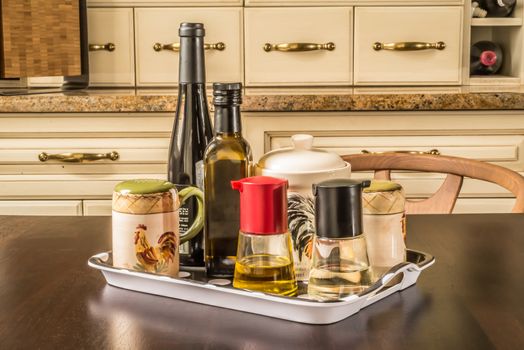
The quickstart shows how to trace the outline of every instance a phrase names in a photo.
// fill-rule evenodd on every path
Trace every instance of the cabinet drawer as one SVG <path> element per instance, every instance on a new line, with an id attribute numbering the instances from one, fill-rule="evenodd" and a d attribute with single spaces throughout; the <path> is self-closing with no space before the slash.
<path id="1" fill-rule="evenodd" d="M 58 201 L 60 200 L 52 201 L 18 201 L 15 200 L 11 201 L 0 201 L 0 215 L 36 215 L 40 216 L 44 215 L 48 216 L 82 216 L 82 202 L 78 200 L 74 201 Z"/>
<path id="2" fill-rule="evenodd" d="M 253 8 L 245 9 L 245 45 L 246 85 L 251 86 L 278 85 L 350 85 L 352 81 L 352 9 L 347 7 L 336 8 Z M 322 45 L 319 50 L 305 51 L 280 51 L 285 49 L 282 44 L 292 44 L 295 43 L 309 43 Z M 334 50 L 329 44 L 334 43 Z"/>
<path id="3" fill-rule="evenodd" d="M 133 10 L 129 8 L 90 8 L 88 11 L 88 39 L 90 46 L 89 58 L 90 78 L 90 84 L 94 86 L 134 86 L 135 81 L 134 72 L 134 49 Z"/>
<path id="4" fill-rule="evenodd" d="M 369 136 L 345 135 L 315 136 L 315 146 L 330 150 L 339 154 L 355 154 L 365 150 L 372 152 L 415 151 L 425 152 L 435 149 L 444 155 L 467 158 L 494 163 L 516 171 L 524 172 L 524 135 L 461 135 L 449 136 L 444 134 L 436 135 L 415 136 L 416 132 L 407 132 L 401 134 L 384 136 L 377 135 Z M 271 137 L 270 148 L 275 149 L 290 146 L 289 135 Z"/>
<path id="5" fill-rule="evenodd" d="M 112 212 L 112 200 L 83 200 L 83 212 L 84 216 L 111 216 Z"/>
<path id="6" fill-rule="evenodd" d="M 169 138 L 152 138 L 126 137 L 116 138 L 111 137 L 105 138 L 63 138 L 0 139 L 0 174 L 98 174 L 102 176 L 106 174 L 148 174 L 166 173 L 166 165 L 168 156 Z M 40 161 L 39 156 L 43 152 L 49 155 L 69 153 L 106 154 L 112 152 L 118 152 L 118 160 L 104 159 L 78 163 L 49 159 L 44 162 Z"/>
<path id="7" fill-rule="evenodd" d="M 135 10 L 136 28 L 137 86 L 174 86 L 178 84 L 179 57 L 178 52 L 166 49 L 158 51 L 154 49 L 155 44 L 170 44 L 179 42 L 178 31 L 181 22 L 202 22 L 206 30 L 205 42 L 211 44 L 223 43 L 226 47 L 222 50 L 212 49 L 206 51 L 206 77 L 208 82 L 227 81 L 243 81 L 242 58 L 242 9 L 238 8 L 141 8 Z"/>
<path id="8" fill-rule="evenodd" d="M 396 85 L 461 84 L 461 57 L 463 12 L 461 7 L 356 7 L 355 12 L 355 51 L 354 74 L 355 85 Z M 417 42 L 435 44 L 442 42 L 446 45 L 444 49 L 432 48 L 412 51 L 413 44 L 410 49 L 408 44 L 404 51 L 396 44 Z"/>

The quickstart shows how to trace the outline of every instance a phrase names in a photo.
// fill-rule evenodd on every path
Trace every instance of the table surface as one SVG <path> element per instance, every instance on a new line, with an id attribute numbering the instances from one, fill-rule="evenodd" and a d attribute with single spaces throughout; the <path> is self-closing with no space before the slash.
<path id="1" fill-rule="evenodd" d="M 93 349 L 119 348 L 126 349 L 186 348 L 195 349 L 360 349 L 524 349 L 524 275 L 521 269 L 524 258 L 524 214 L 490 214 L 486 215 L 424 215 L 408 217 L 408 247 L 432 253 L 436 258 L 436 263 L 422 274 L 417 285 L 395 294 L 338 323 L 321 326 L 312 326 L 203 305 L 128 291 L 108 286 L 99 271 L 90 269 L 86 262 L 91 255 L 111 249 L 110 217 L 0 217 L 0 349 L 58 348 Z"/>

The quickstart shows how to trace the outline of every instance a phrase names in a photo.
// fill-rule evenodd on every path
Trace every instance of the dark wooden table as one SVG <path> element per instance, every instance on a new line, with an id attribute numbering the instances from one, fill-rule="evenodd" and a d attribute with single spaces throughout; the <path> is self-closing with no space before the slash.
<path id="1" fill-rule="evenodd" d="M 88 268 L 86 261 L 93 254 L 110 249 L 110 217 L 0 217 L 0 349 L 104 349 L 111 348 L 134 349 L 296 349 L 511 349 L 524 349 L 524 214 L 492 214 L 487 215 L 453 215 L 413 216 L 408 218 L 408 246 L 434 254 L 438 262 L 422 274 L 417 285 L 395 294 L 347 319 L 335 324 L 324 326 L 312 326 L 118 289 L 107 285 L 99 272 Z"/>

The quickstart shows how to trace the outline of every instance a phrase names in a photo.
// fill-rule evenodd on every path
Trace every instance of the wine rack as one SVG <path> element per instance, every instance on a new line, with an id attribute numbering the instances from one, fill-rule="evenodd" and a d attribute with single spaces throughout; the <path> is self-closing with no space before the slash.
<path id="1" fill-rule="evenodd" d="M 518 85 L 524 83 L 523 45 L 524 37 L 523 30 L 524 8 L 522 1 L 517 1 L 517 5 L 510 17 L 505 17 L 497 18 L 493 17 L 481 18 L 469 18 L 470 26 L 470 41 L 465 49 L 467 56 L 467 69 L 469 80 L 469 85 Z M 503 52 L 503 63 L 501 69 L 497 74 L 491 75 L 469 75 L 470 50 L 472 45 L 477 42 L 483 40 L 491 41 L 501 45 Z M 468 3 L 465 10 L 467 17 L 471 15 L 470 3 Z"/>

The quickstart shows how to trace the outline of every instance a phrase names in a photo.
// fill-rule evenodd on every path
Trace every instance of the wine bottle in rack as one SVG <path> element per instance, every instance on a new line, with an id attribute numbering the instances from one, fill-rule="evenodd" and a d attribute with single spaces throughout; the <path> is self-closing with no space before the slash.
<path id="1" fill-rule="evenodd" d="M 470 65 L 470 75 L 487 75 L 496 74 L 501 68 L 503 60 L 503 52 L 501 46 L 491 41 L 480 41 L 471 46 Z"/>
<path id="2" fill-rule="evenodd" d="M 516 4 L 516 0 L 483 0 L 484 5 L 482 6 L 487 12 L 487 17 L 506 17 L 510 16 L 514 9 Z"/>
<path id="3" fill-rule="evenodd" d="M 168 180 L 175 184 L 179 190 L 189 185 L 196 186 L 203 189 L 204 172 L 203 162 L 204 154 L 207 144 L 212 140 L 212 130 L 207 103 L 205 79 L 204 42 L 205 31 L 202 23 L 182 23 L 179 28 L 180 44 L 178 97 L 174 128 L 171 139 L 168 163 Z M 188 242 L 181 246 L 180 255 L 180 264 L 186 266 L 204 266 L 204 258 L 203 235 L 202 231 Z M 189 199 L 187 203 L 180 208 L 180 233 L 185 232 L 193 221 L 197 212 L 197 204 L 196 200 Z"/>

